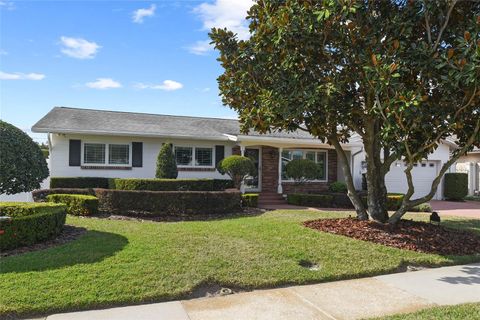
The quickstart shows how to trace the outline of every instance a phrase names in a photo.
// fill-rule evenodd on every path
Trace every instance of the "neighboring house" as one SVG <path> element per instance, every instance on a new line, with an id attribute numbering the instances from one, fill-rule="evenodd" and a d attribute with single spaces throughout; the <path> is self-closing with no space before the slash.
<path id="1" fill-rule="evenodd" d="M 480 194 L 480 149 L 475 147 L 472 151 L 463 156 L 458 159 L 456 166 L 456 172 L 464 172 L 468 174 L 469 188 L 469 195 L 473 195 Z"/>
<path id="2" fill-rule="evenodd" d="M 306 158 L 315 161 L 321 168 L 319 180 L 307 182 L 296 189 L 302 192 L 312 192 L 326 190 L 331 182 L 344 180 L 339 157 L 333 147 L 301 131 L 292 133 L 278 132 L 263 134 L 252 132 L 247 135 L 241 134 L 238 120 L 136 113 L 56 107 L 32 127 L 33 132 L 48 133 L 50 152 L 50 176 L 86 176 L 151 178 L 155 177 L 156 159 L 162 143 L 172 143 L 180 178 L 228 178 L 216 171 L 216 164 L 222 159 L 233 154 L 242 154 L 253 159 L 258 169 L 258 176 L 247 180 L 246 191 L 272 193 L 289 193 L 293 188 L 293 182 L 285 177 L 284 172 L 285 165 L 293 159 Z M 450 148 L 455 146 L 444 142 L 427 160 L 419 164 L 413 171 L 416 190 L 415 196 L 420 196 L 429 191 L 432 181 L 443 163 L 448 160 Z M 364 154 L 361 141 L 353 139 L 350 143 L 342 145 L 351 164 L 356 187 L 361 188 Z M 406 192 L 406 184 L 402 170 L 404 165 L 401 160 L 392 165 L 392 172 L 387 175 L 387 185 L 390 192 Z M 443 193 L 440 187 L 435 198 L 440 199 Z"/>

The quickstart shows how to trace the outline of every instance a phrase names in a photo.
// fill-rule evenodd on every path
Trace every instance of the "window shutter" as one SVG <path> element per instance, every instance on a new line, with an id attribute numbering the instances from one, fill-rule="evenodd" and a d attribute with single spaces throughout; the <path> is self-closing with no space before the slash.
<path id="1" fill-rule="evenodd" d="M 81 140 L 71 140 L 73 139 L 69 140 L 69 166 L 80 166 L 81 164 Z"/>
<path id="2" fill-rule="evenodd" d="M 225 147 L 222 145 L 216 145 L 215 148 L 215 167 L 218 167 L 219 162 L 223 160 L 225 156 Z"/>
<path id="3" fill-rule="evenodd" d="M 132 142 L 132 167 L 143 167 L 143 143 L 141 142 Z"/>

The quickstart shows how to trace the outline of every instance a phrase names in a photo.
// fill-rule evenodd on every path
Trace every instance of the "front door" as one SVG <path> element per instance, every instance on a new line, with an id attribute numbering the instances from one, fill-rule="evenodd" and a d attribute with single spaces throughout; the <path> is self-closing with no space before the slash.
<path id="1" fill-rule="evenodd" d="M 254 176 L 250 176 L 246 178 L 244 183 L 245 191 L 248 192 L 257 192 L 261 191 L 260 179 L 261 175 L 260 148 L 246 148 L 245 151 L 244 155 L 252 160 L 254 164 L 256 169 L 256 173 Z"/>

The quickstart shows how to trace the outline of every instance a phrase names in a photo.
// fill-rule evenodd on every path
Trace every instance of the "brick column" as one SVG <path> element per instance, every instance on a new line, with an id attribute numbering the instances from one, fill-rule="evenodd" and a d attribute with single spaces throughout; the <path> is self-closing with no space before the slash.
<path id="1" fill-rule="evenodd" d="M 279 156 L 278 149 L 273 147 L 266 146 L 262 146 L 262 175 L 261 179 L 262 183 L 262 192 L 271 192 L 276 193 L 278 186 L 278 178 L 279 170 L 278 166 Z"/>

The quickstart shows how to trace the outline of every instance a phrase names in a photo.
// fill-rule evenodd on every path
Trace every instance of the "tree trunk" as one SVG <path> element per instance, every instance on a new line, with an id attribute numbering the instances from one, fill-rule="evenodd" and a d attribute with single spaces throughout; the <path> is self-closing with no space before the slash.
<path id="1" fill-rule="evenodd" d="M 366 155 L 367 169 L 366 177 L 367 185 L 367 199 L 368 213 L 372 219 L 382 223 L 388 222 L 388 213 L 386 205 L 387 199 L 387 191 L 385 183 L 385 176 L 387 171 L 383 169 L 383 164 L 381 160 L 382 147 L 380 141 L 380 137 L 378 133 L 378 122 L 372 121 L 366 125 L 363 140 Z"/>

